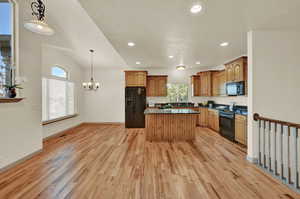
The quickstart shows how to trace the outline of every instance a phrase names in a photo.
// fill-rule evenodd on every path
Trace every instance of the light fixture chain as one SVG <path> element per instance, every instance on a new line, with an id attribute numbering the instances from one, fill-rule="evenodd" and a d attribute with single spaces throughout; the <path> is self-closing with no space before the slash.
<path id="1" fill-rule="evenodd" d="M 94 71 L 93 66 L 94 68 L 93 61 L 93 56 L 94 50 L 90 50 L 91 54 L 91 80 L 94 80 Z"/>
<path id="2" fill-rule="evenodd" d="M 90 82 L 83 82 L 83 88 L 87 90 L 94 90 L 94 91 L 98 90 L 100 86 L 99 82 L 96 82 L 94 79 L 94 50 L 92 49 L 90 49 L 91 57 L 91 68 L 90 70 L 91 74 L 91 78 Z"/>

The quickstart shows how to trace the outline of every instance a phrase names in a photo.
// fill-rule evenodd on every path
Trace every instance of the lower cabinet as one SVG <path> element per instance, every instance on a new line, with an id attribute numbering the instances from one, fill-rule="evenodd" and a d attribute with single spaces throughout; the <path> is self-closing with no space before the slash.
<path id="1" fill-rule="evenodd" d="M 208 127 L 215 131 L 219 132 L 219 114 L 218 110 L 210 109 L 208 109 Z"/>
<path id="2" fill-rule="evenodd" d="M 240 143 L 244 145 L 247 145 L 247 117 L 242 115 L 236 115 L 235 118 L 235 140 Z"/>
<path id="3" fill-rule="evenodd" d="M 199 122 L 198 121 L 199 125 L 199 126 L 203 127 L 207 127 L 208 125 L 208 108 L 200 107 L 199 109 L 200 113 L 198 118 Z"/>

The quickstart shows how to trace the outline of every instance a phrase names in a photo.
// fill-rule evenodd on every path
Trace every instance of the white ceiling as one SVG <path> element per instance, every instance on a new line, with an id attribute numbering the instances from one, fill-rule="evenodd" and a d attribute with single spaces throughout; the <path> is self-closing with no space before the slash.
<path id="1" fill-rule="evenodd" d="M 85 11 L 77 0 L 46 0 L 47 18 L 51 26 L 53 26 L 57 34 L 49 38 L 50 41 L 45 40 L 47 43 L 51 42 L 62 35 L 65 41 L 61 41 L 61 37 L 55 44 L 50 44 L 69 53 L 79 63 L 84 67 L 90 67 L 90 49 L 95 49 L 94 59 L 95 67 L 108 67 L 112 68 L 121 67 L 125 67 L 128 65 L 107 39 L 101 31 Z"/>
<path id="2" fill-rule="evenodd" d="M 149 1 L 137 0 L 112 0 L 108 1 L 102 0 L 79 0 L 87 12 L 127 63 L 130 66 L 136 66 L 135 62 L 140 61 L 144 67 L 174 67 L 175 65 L 182 64 L 193 67 L 197 66 L 195 61 L 201 61 L 201 66 L 214 66 L 222 64 L 226 61 L 243 54 L 246 54 L 247 31 L 252 29 L 271 28 L 290 28 L 299 27 L 299 0 L 293 0 L 284 1 L 280 0 L 201 0 L 205 10 L 200 15 L 192 15 L 189 11 L 190 7 L 198 0 L 153 0 Z M 127 42 L 132 41 L 136 42 L 136 47 L 128 49 Z M 224 41 L 230 42 L 230 46 L 222 48 L 218 45 Z M 168 55 L 174 55 L 175 59 L 169 60 Z"/>
<path id="3" fill-rule="evenodd" d="M 63 30 L 66 37 L 72 45 L 77 59 L 84 65 L 89 66 L 89 58 L 88 49 L 92 48 L 96 49 L 96 67 L 121 67 L 126 66 L 142 68 L 161 68 L 174 67 L 179 64 L 184 64 L 190 67 L 200 67 L 194 63 L 201 60 L 201 67 L 210 67 L 221 65 L 226 61 L 247 53 L 247 34 L 248 30 L 269 29 L 300 29 L 300 0 L 201 0 L 205 10 L 200 15 L 192 15 L 188 10 L 197 0 L 73 0 L 49 0 L 46 5 L 50 15 Z M 231 42 L 228 47 L 223 48 L 218 45 L 225 41 Z M 136 46 L 129 48 L 126 43 L 130 41 L 136 42 Z M 142 65 L 135 65 L 136 61 L 140 61 Z M 173 55 L 174 59 L 169 59 L 168 55 Z"/>

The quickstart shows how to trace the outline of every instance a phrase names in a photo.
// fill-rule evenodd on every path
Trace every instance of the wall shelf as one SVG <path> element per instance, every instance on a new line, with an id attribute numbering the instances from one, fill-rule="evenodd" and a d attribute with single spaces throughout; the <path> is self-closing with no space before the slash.
<path id="1" fill-rule="evenodd" d="M 17 103 L 23 100 L 25 98 L 0 98 L 0 103 Z"/>

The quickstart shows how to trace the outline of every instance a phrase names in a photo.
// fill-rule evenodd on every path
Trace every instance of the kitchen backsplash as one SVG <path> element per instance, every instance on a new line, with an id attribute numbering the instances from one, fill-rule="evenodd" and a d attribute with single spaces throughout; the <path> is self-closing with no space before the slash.
<path id="1" fill-rule="evenodd" d="M 215 103 L 220 104 L 226 104 L 228 105 L 234 102 L 238 105 L 247 106 L 248 104 L 248 97 L 246 96 L 238 96 L 236 97 L 190 97 L 190 98 L 189 102 L 198 103 L 204 102 L 210 100 L 216 101 L 215 102 Z M 165 97 L 147 97 L 147 103 L 151 104 L 152 103 L 167 103 L 169 102 L 167 98 Z"/>
<path id="2" fill-rule="evenodd" d="M 244 96 L 237 96 L 235 97 L 193 97 L 191 98 L 191 102 L 198 103 L 205 102 L 203 101 L 213 100 L 215 103 L 220 104 L 228 104 L 228 105 L 235 101 L 236 105 L 240 105 L 247 106 L 248 104 L 248 97 Z"/>

